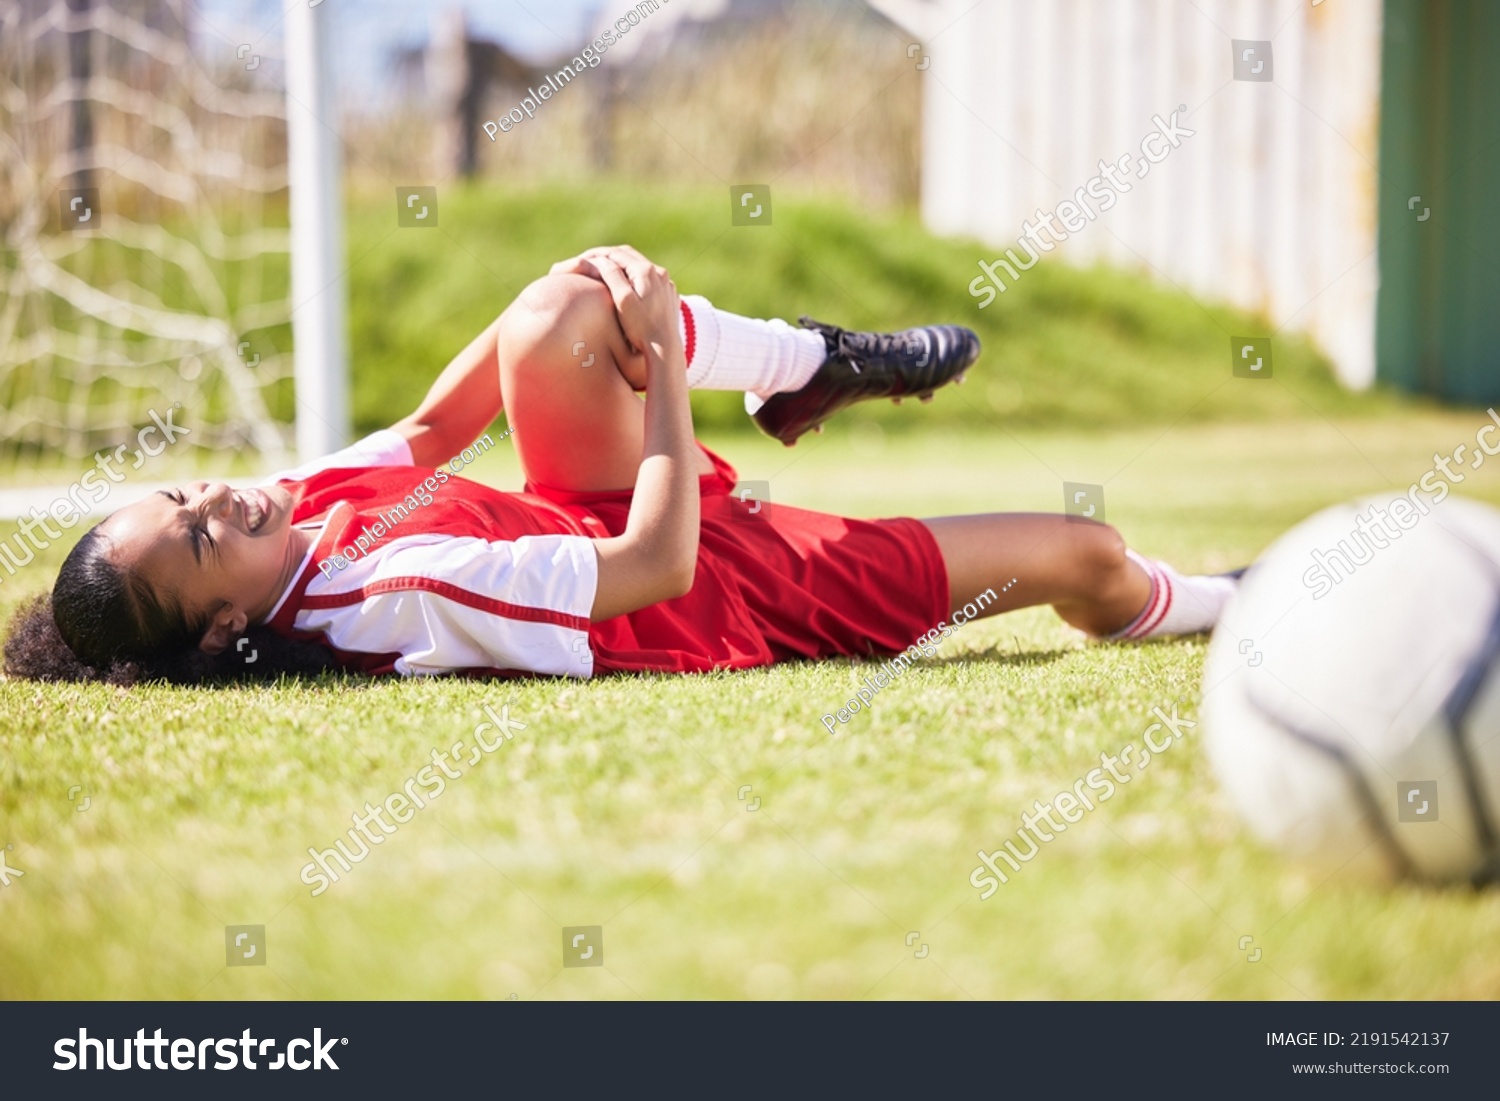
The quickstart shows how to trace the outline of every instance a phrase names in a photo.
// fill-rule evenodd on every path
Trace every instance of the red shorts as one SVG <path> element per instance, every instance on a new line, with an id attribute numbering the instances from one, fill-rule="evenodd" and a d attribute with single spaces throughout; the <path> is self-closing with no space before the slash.
<path id="1" fill-rule="evenodd" d="M 684 596 L 590 626 L 595 671 L 691 672 L 747 668 L 795 658 L 890 655 L 901 651 L 948 617 L 949 588 L 946 567 L 931 531 L 915 519 L 858 520 L 770 503 L 753 514 L 731 495 L 738 475 L 721 457 L 704 448 L 716 471 L 700 478 L 701 530 L 697 569 L 692 590 Z M 625 528 L 633 491 L 578 493 L 527 483 L 525 491 L 547 499 L 577 518 L 593 537 L 618 536 Z"/>

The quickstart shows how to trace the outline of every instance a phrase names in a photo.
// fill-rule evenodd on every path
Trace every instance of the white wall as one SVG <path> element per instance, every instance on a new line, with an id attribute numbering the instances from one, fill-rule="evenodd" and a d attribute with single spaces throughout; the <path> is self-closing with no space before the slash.
<path id="1" fill-rule="evenodd" d="M 1131 152 L 1134 170 L 1153 117 L 1185 104 L 1184 125 L 1196 133 L 1140 180 L 1130 174 L 1131 192 L 1047 256 L 1085 264 L 1101 259 L 1148 273 L 1195 295 L 1261 311 L 1279 331 L 1306 331 L 1331 358 L 1344 382 L 1360 388 L 1373 382 L 1378 109 L 1381 0 L 1118 0 L 871 0 L 910 33 L 931 59 L 924 73 L 923 216 L 937 233 L 974 235 L 1001 254 L 1039 208 L 1050 211 L 1098 173 L 1098 163 Z M 1233 80 L 1231 39 L 1272 41 L 1273 82 Z"/>

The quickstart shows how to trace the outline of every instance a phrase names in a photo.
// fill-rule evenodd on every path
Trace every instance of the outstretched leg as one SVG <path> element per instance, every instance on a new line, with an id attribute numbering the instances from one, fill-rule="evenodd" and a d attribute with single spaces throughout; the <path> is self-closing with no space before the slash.
<path id="1" fill-rule="evenodd" d="M 1040 604 L 1050 604 L 1066 622 L 1100 638 L 1128 631 L 1130 638 L 1194 632 L 1211 628 L 1235 586 L 1231 579 L 1214 577 L 1183 577 L 1164 565 L 1131 553 L 1119 533 L 1107 525 L 1049 514 L 1020 513 L 944 517 L 923 521 L 936 538 L 948 570 L 952 607 L 960 607 L 992 588 L 999 598 L 981 613 L 986 616 Z"/>

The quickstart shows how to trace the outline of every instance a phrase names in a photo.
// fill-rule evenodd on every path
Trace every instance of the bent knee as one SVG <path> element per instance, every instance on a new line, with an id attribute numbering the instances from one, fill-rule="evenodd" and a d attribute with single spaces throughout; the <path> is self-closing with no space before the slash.
<path id="1" fill-rule="evenodd" d="M 577 274 L 546 275 L 529 284 L 497 321 L 500 347 L 518 360 L 529 361 L 575 358 L 593 351 L 599 354 L 614 353 L 623 342 L 609 289 L 596 280 Z"/>
<path id="2" fill-rule="evenodd" d="M 552 326 L 569 323 L 576 324 L 596 323 L 614 317 L 614 308 L 608 289 L 597 280 L 578 274 L 545 275 L 529 284 L 506 313 L 523 312 L 533 320 Z"/>
<path id="3" fill-rule="evenodd" d="M 1081 540 L 1077 550 L 1079 559 L 1078 564 L 1083 571 L 1094 577 L 1103 577 L 1111 575 L 1122 569 L 1127 560 L 1127 549 L 1125 541 L 1118 531 L 1109 525 L 1100 524 L 1083 526 L 1080 531 L 1088 533 Z"/>

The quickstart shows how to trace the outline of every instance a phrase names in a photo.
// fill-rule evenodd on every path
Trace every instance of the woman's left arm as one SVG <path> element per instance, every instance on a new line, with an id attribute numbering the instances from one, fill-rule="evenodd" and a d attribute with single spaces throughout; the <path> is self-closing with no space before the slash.
<path id="1" fill-rule="evenodd" d="M 392 425 L 392 430 L 403 436 L 411 447 L 414 465 L 434 467 L 444 463 L 480 436 L 502 411 L 496 336 L 497 320 L 472 340 L 447 366 L 434 382 L 422 402 L 413 413 Z"/>

